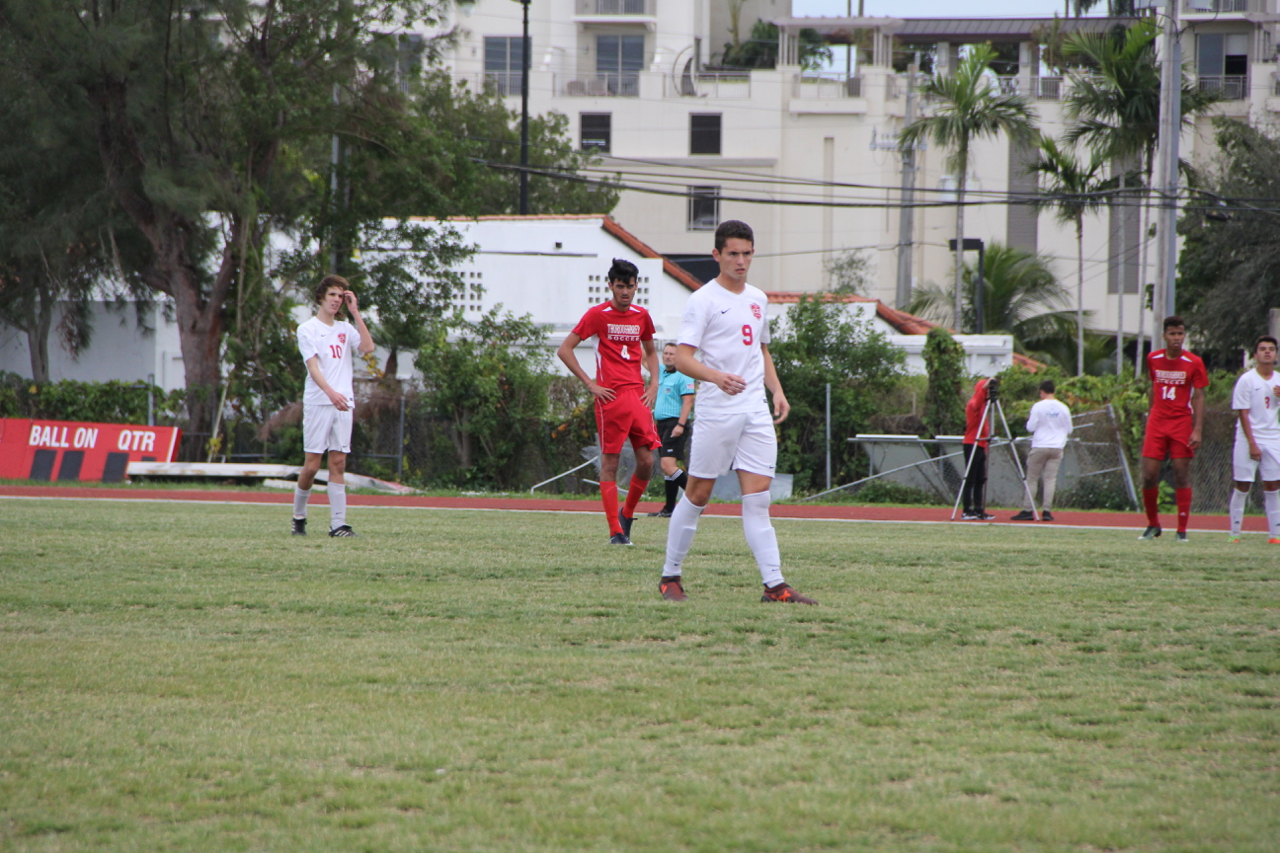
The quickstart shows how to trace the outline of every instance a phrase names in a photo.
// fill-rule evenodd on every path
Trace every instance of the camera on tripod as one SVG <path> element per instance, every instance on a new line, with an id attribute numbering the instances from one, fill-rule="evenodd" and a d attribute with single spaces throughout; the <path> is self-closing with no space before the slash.
<path id="1" fill-rule="evenodd" d="M 998 376 L 996 377 L 991 377 L 987 383 L 987 393 L 988 401 L 993 402 L 998 402 L 999 378 Z"/>

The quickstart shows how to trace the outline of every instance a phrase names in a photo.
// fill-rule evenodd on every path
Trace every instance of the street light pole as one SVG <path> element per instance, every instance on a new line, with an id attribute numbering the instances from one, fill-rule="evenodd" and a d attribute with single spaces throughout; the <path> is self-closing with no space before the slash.
<path id="1" fill-rule="evenodd" d="M 895 307 L 905 311 L 911 299 L 912 260 L 914 221 L 913 197 L 915 181 L 915 146 L 905 146 L 901 152 L 901 182 L 897 255 L 897 275 L 895 299 Z M 919 53 L 916 53 L 908 71 L 904 127 L 910 126 L 914 122 L 915 92 L 919 63 Z"/>
<path id="2" fill-rule="evenodd" d="M 523 11 L 521 94 L 522 111 L 521 116 L 521 159 L 519 213 L 523 215 L 529 215 L 529 192 L 528 179 L 529 157 L 529 80 L 530 64 L 529 9 L 531 0 L 521 0 Z"/>

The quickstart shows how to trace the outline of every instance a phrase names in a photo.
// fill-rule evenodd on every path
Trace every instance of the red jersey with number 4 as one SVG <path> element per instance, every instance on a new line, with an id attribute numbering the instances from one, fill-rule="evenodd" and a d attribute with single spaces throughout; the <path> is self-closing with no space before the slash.
<path id="1" fill-rule="evenodd" d="M 644 388 L 641 367 L 643 356 L 642 342 L 652 340 L 656 329 L 646 309 L 631 304 L 625 313 L 618 312 L 611 301 L 587 310 L 572 332 L 584 341 L 593 338 L 597 362 L 595 380 L 597 385 L 617 391 L 630 387 Z"/>
<path id="2" fill-rule="evenodd" d="M 1148 356 L 1148 370 L 1153 384 L 1152 403 L 1147 426 L 1180 425 L 1192 418 L 1191 400 L 1193 389 L 1206 387 L 1208 383 L 1207 372 L 1201 359 L 1184 349 L 1177 358 L 1171 358 L 1166 355 L 1167 350 L 1152 351 Z"/>

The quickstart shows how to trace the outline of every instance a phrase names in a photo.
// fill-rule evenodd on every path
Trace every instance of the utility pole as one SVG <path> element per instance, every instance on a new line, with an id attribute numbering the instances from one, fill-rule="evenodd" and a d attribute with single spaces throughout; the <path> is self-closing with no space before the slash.
<path id="1" fill-rule="evenodd" d="M 1179 151 L 1181 124 L 1181 46 L 1178 19 L 1178 0 L 1166 0 L 1166 25 L 1162 27 L 1160 48 L 1161 66 L 1159 154 L 1158 162 L 1159 200 L 1157 223 L 1157 278 L 1153 295 L 1152 328 L 1151 340 L 1153 349 L 1161 339 L 1163 318 L 1176 312 L 1177 213 L 1178 209 Z"/>
<path id="2" fill-rule="evenodd" d="M 912 257 L 914 222 L 913 200 L 915 177 L 915 156 L 914 145 L 901 149 L 902 165 L 899 218 L 899 235 L 897 253 L 897 274 L 895 306 L 904 311 L 911 299 L 912 279 Z M 914 120 L 915 91 L 920 55 L 917 51 L 908 70 L 904 127 L 911 125 Z"/>
<path id="3" fill-rule="evenodd" d="M 521 95 L 522 110 L 521 117 L 521 159 L 519 213 L 523 215 L 529 215 L 529 191 L 528 180 L 529 158 L 529 82 L 530 65 L 529 8 L 531 0 L 521 0 L 523 11 Z"/>

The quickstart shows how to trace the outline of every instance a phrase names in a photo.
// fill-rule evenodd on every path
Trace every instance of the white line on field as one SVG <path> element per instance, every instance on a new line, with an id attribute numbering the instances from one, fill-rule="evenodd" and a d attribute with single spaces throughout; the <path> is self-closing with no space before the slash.
<path id="1" fill-rule="evenodd" d="M 902 519 L 801 518 L 772 515 L 772 521 L 796 521 L 871 524 L 890 524 L 952 526 L 957 524 L 972 528 L 983 527 L 1077 530 L 1109 530 L 1125 532 L 1146 528 L 1141 519 L 1131 528 L 1106 525 L 1089 525 L 1052 523 L 985 523 Z M 267 502 L 190 499 L 172 500 L 157 498 L 69 497 L 53 496 L 0 495 L 0 499 L 55 501 L 74 501 L 85 500 L 124 503 L 207 504 L 244 507 L 248 506 L 269 508 L 277 510 L 292 506 L 287 502 L 272 503 Z M 601 509 L 573 510 L 385 505 L 361 506 L 352 504 L 361 512 L 382 509 L 457 512 L 479 512 L 502 513 L 600 515 Z M 1226 532 L 1218 529 L 1188 528 L 1191 533 L 1212 535 Z M 738 520 L 740 515 L 702 515 L 703 518 Z M 1268 535 L 1262 531 L 1245 531 L 1242 535 Z"/>

